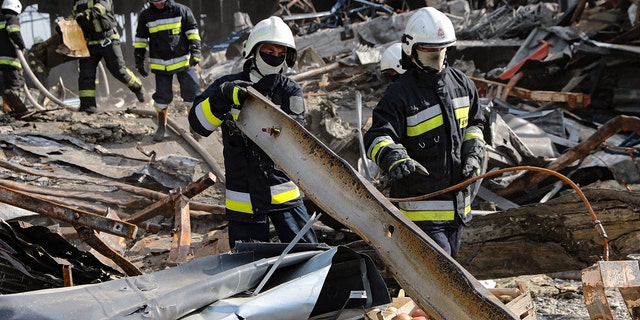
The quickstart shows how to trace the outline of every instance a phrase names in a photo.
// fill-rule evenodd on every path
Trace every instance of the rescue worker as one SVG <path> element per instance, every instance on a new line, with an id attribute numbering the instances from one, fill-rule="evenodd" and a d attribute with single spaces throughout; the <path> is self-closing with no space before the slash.
<path id="1" fill-rule="evenodd" d="M 152 97 L 157 115 L 158 128 L 154 135 L 154 141 L 164 140 L 168 115 L 168 107 L 173 99 L 172 81 L 175 74 L 180 85 L 180 92 L 188 111 L 192 107 L 195 97 L 201 93 L 200 84 L 195 68 L 201 59 L 201 40 L 195 18 L 190 8 L 170 0 L 149 0 L 151 5 L 145 6 L 139 16 L 136 32 L 134 53 L 137 72 L 144 77 L 149 76 L 144 64 L 147 48 L 149 51 L 151 73 L 155 73 L 156 89 Z"/>
<path id="2" fill-rule="evenodd" d="M 390 82 L 396 81 L 406 70 L 402 66 L 402 47 L 401 43 L 395 43 L 386 48 L 381 57 L 380 65 L 380 69 L 382 76 Z"/>
<path id="3" fill-rule="evenodd" d="M 8 113 L 13 117 L 17 119 L 23 119 L 30 116 L 35 112 L 28 110 L 19 95 L 23 89 L 25 81 L 23 74 L 22 65 L 18 57 L 16 50 L 20 50 L 24 52 L 25 46 L 20 30 L 20 25 L 18 16 L 22 11 L 22 3 L 18 0 L 4 0 L 2 4 L 2 17 L 0 21 L 0 72 L 2 72 L 3 84 L 3 90 L 2 94 L 4 111 Z"/>
<path id="4" fill-rule="evenodd" d="M 372 125 L 364 137 L 367 154 L 392 180 L 389 195 L 393 198 L 405 198 L 423 195 L 444 189 L 479 174 L 485 153 L 483 134 L 485 120 L 479 106 L 477 89 L 472 81 L 462 72 L 448 65 L 445 51 L 457 41 L 453 24 L 443 13 L 431 7 L 426 7 L 417 10 L 409 19 L 402 38 L 402 64 L 406 71 L 397 81 L 391 83 L 372 113 Z M 399 210 L 430 236 L 442 249 L 455 258 L 458 254 L 463 226 L 471 220 L 469 187 L 422 201 L 398 202 Z"/>
<path id="5" fill-rule="evenodd" d="M 99 62 L 104 58 L 106 67 L 115 78 L 129 88 L 140 102 L 145 102 L 144 92 L 141 81 L 125 64 L 120 43 L 120 36 L 117 29 L 117 23 L 113 10 L 112 0 L 74 0 L 72 15 L 82 30 L 90 53 L 89 57 L 79 59 L 79 86 L 80 106 L 79 111 L 87 113 L 93 113 L 97 112 L 96 95 L 96 75 Z"/>
<path id="6" fill-rule="evenodd" d="M 267 97 L 284 112 L 300 123 L 304 123 L 305 109 L 302 87 L 282 73 L 295 63 L 297 52 L 292 32 L 281 18 L 272 16 L 256 24 L 244 45 L 243 56 L 246 60 L 241 72 L 223 76 L 214 81 L 196 100 L 188 118 L 190 125 L 195 132 L 203 136 L 208 136 L 219 127 L 222 131 L 226 186 L 226 215 L 228 219 L 229 245 L 234 248 L 236 241 L 269 241 L 269 219 L 273 225 L 281 242 L 290 242 L 310 218 L 304 205 L 298 188 L 260 147 L 238 130 L 233 121 L 237 118 L 247 94 L 245 87 L 249 85 Z M 317 237 L 311 228 L 300 241 L 306 243 L 317 243 Z"/>

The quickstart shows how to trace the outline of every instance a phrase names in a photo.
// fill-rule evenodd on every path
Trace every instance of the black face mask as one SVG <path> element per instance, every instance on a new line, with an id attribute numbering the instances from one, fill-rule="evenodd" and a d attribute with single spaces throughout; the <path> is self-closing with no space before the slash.
<path id="1" fill-rule="evenodd" d="M 281 56 L 279 57 L 268 54 L 269 53 L 260 52 L 260 55 L 263 61 L 269 65 L 275 67 L 280 65 L 284 62 L 285 56 Z"/>

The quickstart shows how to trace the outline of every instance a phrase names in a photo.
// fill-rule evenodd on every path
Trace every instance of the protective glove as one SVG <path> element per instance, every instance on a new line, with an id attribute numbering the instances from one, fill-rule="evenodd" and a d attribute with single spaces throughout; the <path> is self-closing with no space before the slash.
<path id="1" fill-rule="evenodd" d="M 480 175 L 485 152 L 484 142 L 482 140 L 475 138 L 463 141 L 461 152 L 462 160 L 462 175 L 465 180 L 467 180 Z"/>
<path id="2" fill-rule="evenodd" d="M 142 77 L 146 77 L 149 75 L 146 69 L 145 68 L 144 61 L 144 57 L 141 58 L 136 56 L 135 59 L 135 64 L 136 70 Z"/>
<path id="3" fill-rule="evenodd" d="M 429 175 L 428 171 L 419 163 L 409 157 L 406 150 L 403 146 L 395 144 L 389 144 L 382 150 L 380 165 L 382 169 L 388 172 L 390 177 L 394 180 L 399 180 L 417 171 L 419 173 L 425 175 Z"/>
<path id="4" fill-rule="evenodd" d="M 192 49 L 189 63 L 192 67 L 197 65 L 202 59 L 201 51 L 196 49 Z"/>
<path id="5" fill-rule="evenodd" d="M 253 84 L 250 82 L 239 80 L 234 81 L 229 81 L 225 82 L 220 85 L 220 89 L 223 95 L 229 100 L 233 102 L 233 104 L 239 106 L 243 104 L 246 99 L 247 95 L 246 87 L 250 86 Z"/>

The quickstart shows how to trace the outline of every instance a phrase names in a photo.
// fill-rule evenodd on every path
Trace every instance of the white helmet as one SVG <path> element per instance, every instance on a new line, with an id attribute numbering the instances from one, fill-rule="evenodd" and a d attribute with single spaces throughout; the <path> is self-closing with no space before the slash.
<path id="1" fill-rule="evenodd" d="M 251 58 L 261 43 L 272 43 L 284 46 L 288 48 L 285 60 L 288 66 L 292 67 L 296 61 L 297 51 L 295 44 L 294 37 L 288 25 L 279 17 L 275 16 L 272 16 L 257 23 L 254 27 L 245 43 L 242 55 L 246 59 Z"/>
<path id="2" fill-rule="evenodd" d="M 410 18 L 406 25 L 404 33 L 402 37 L 402 50 L 404 55 L 409 57 L 413 54 L 414 45 L 419 44 L 424 44 L 432 46 L 435 48 L 444 48 L 454 45 L 456 41 L 455 30 L 451 20 L 443 13 L 432 7 L 424 7 L 417 10 Z"/>
<path id="3" fill-rule="evenodd" d="M 380 70 L 383 71 L 390 69 L 394 70 L 399 74 L 403 74 L 406 70 L 402 67 L 401 63 L 402 53 L 402 43 L 394 43 L 385 50 L 382 55 L 380 63 Z"/>
<path id="4" fill-rule="evenodd" d="M 20 14 L 22 11 L 22 5 L 20 1 L 18 0 L 4 0 L 1 8 L 13 11 L 17 14 Z"/>

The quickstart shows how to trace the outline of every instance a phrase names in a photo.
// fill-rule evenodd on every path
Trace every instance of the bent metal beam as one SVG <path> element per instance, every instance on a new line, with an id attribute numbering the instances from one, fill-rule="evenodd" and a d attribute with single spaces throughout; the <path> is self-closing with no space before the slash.
<path id="1" fill-rule="evenodd" d="M 464 268 L 441 249 L 395 207 L 371 184 L 347 163 L 253 88 L 248 88 L 249 96 L 244 105 L 237 121 L 238 126 L 246 136 L 260 146 L 302 190 L 307 196 L 334 218 L 355 232 L 377 251 L 382 260 L 393 270 L 396 279 L 412 299 L 434 319 L 478 319 L 495 320 L 519 318 L 512 312 Z"/>

